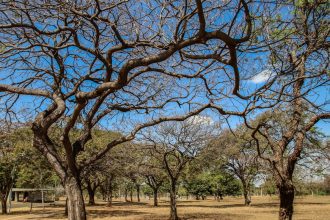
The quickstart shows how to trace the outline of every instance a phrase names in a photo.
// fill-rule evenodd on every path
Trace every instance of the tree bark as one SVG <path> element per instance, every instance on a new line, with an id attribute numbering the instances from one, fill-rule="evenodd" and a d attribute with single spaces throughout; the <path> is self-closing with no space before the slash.
<path id="1" fill-rule="evenodd" d="M 99 188 L 102 198 L 103 201 L 106 201 L 107 195 L 106 194 L 106 190 L 104 186 L 102 185 L 100 185 Z"/>
<path id="2" fill-rule="evenodd" d="M 243 195 L 244 193 L 244 204 L 247 206 L 249 206 L 251 202 L 251 200 L 249 196 L 249 193 L 246 191 L 244 191 Z"/>
<path id="3" fill-rule="evenodd" d="M 244 200 L 244 204 L 247 206 L 249 206 L 251 202 L 249 190 L 247 186 L 243 183 L 243 190 Z"/>
<path id="4" fill-rule="evenodd" d="M 158 188 L 153 188 L 153 192 L 154 204 L 155 207 L 158 206 Z"/>
<path id="5" fill-rule="evenodd" d="M 95 205 L 95 192 L 94 191 L 90 191 L 88 192 L 89 196 L 89 200 L 88 204 L 91 205 Z"/>
<path id="6" fill-rule="evenodd" d="M 0 193 L 1 199 L 1 204 L 2 210 L 2 214 L 7 214 L 7 201 L 6 203 L 7 198 L 1 194 Z"/>
<path id="7" fill-rule="evenodd" d="M 64 186 L 67 197 L 68 216 L 68 220 L 86 220 L 86 213 L 83 196 L 79 179 L 77 178 L 71 177 L 67 177 L 65 183 L 64 181 Z"/>
<path id="8" fill-rule="evenodd" d="M 137 200 L 139 203 L 140 201 L 140 185 L 138 184 L 136 184 Z"/>
<path id="9" fill-rule="evenodd" d="M 294 188 L 292 183 L 283 183 L 279 186 L 278 186 L 280 197 L 280 205 L 279 216 L 279 220 L 292 220 L 293 212 L 294 191 Z"/>
<path id="10" fill-rule="evenodd" d="M 65 209 L 65 216 L 68 216 L 68 198 L 66 198 Z"/>
<path id="11" fill-rule="evenodd" d="M 112 184 L 111 181 L 109 187 L 108 185 L 109 189 L 108 187 L 107 200 L 107 206 L 110 207 L 112 206 L 112 190 L 113 192 L 112 185 Z"/>
<path id="12" fill-rule="evenodd" d="M 89 200 L 88 204 L 91 205 L 95 205 L 95 193 L 96 187 L 94 190 L 93 187 L 88 183 L 87 182 L 87 187 L 86 187 L 88 192 Z"/>
<path id="13" fill-rule="evenodd" d="M 129 202 L 128 197 L 128 190 L 129 189 L 125 188 L 125 202 Z"/>
<path id="14" fill-rule="evenodd" d="M 177 220 L 179 219 L 177 214 L 176 197 L 176 180 L 172 180 L 171 182 L 170 197 L 170 218 L 168 219 L 173 220 Z"/>
<path id="15" fill-rule="evenodd" d="M 13 182 L 11 182 L 4 185 L 2 184 L 1 183 L 0 196 L 2 211 L 2 214 L 7 214 L 7 201 L 9 196 L 11 200 L 11 188 L 13 184 Z"/>

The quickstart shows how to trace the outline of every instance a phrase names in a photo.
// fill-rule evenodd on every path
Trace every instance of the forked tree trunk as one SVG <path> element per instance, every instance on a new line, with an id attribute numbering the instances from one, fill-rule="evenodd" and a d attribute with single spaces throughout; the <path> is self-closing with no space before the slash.
<path id="1" fill-rule="evenodd" d="M 280 196 L 280 205 L 279 216 L 279 220 L 292 220 L 293 212 L 294 191 L 294 187 L 292 183 L 284 183 L 279 186 L 278 187 L 279 192 Z"/>
<path id="2" fill-rule="evenodd" d="M 86 220 L 86 213 L 84 201 L 82 192 L 79 180 L 73 177 L 67 177 L 64 183 L 64 186 L 67 197 L 68 216 L 68 220 Z"/>
<path id="3" fill-rule="evenodd" d="M 7 202 L 9 196 L 11 200 L 11 196 L 10 194 L 11 190 L 12 182 L 11 183 L 1 188 L 0 195 L 2 214 L 7 214 Z"/>
<path id="4" fill-rule="evenodd" d="M 158 188 L 153 188 L 153 193 L 154 205 L 155 207 L 158 206 Z"/>
<path id="5" fill-rule="evenodd" d="M 130 189 L 130 202 L 133 202 L 133 191 L 134 190 Z"/>
<path id="6" fill-rule="evenodd" d="M 173 220 L 177 220 L 179 219 L 177 214 L 176 197 L 176 181 L 174 180 L 171 181 L 170 198 L 170 218 L 168 219 Z"/>

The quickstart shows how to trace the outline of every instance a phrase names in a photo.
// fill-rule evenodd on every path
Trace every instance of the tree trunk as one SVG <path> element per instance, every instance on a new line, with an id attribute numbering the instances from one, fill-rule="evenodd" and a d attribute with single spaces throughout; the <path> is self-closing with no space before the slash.
<path id="1" fill-rule="evenodd" d="M 279 220 L 292 220 L 293 210 L 294 192 L 294 188 L 292 184 L 293 183 L 284 183 L 279 186 L 280 201 Z"/>
<path id="2" fill-rule="evenodd" d="M 153 193 L 154 201 L 154 205 L 155 207 L 158 206 L 158 188 L 153 188 Z"/>
<path id="3" fill-rule="evenodd" d="M 71 177 L 67 177 L 64 183 L 65 193 L 66 191 L 67 198 L 68 204 L 67 202 L 68 212 L 68 220 L 86 220 L 86 213 L 83 196 L 81 188 L 79 179 L 77 178 Z"/>
<path id="4" fill-rule="evenodd" d="M 249 206 L 251 202 L 250 195 L 248 188 L 243 184 L 243 190 L 244 200 L 244 204 L 247 206 Z"/>
<path id="5" fill-rule="evenodd" d="M 140 202 L 140 186 L 138 183 L 136 186 L 137 197 L 137 201 Z"/>
<path id="6" fill-rule="evenodd" d="M 65 209 L 65 216 L 68 216 L 68 198 L 66 198 Z"/>
<path id="7" fill-rule="evenodd" d="M 1 204 L 2 210 L 2 214 L 7 214 L 7 201 L 5 200 L 7 200 L 6 196 L 4 196 L 0 194 L 1 198 Z"/>
<path id="8" fill-rule="evenodd" d="M 100 192 L 102 196 L 102 200 L 105 201 L 106 201 L 106 189 L 105 191 L 104 186 L 100 185 L 99 188 Z"/>
<path id="9" fill-rule="evenodd" d="M 128 189 L 125 188 L 125 202 L 129 202 L 128 199 Z"/>
<path id="10" fill-rule="evenodd" d="M 133 191 L 134 190 L 130 189 L 130 202 L 133 202 Z"/>
<path id="11" fill-rule="evenodd" d="M 173 220 L 177 220 L 179 219 L 177 214 L 176 197 L 176 181 L 174 180 L 171 181 L 170 199 L 170 218 L 168 219 Z"/>
<path id="12" fill-rule="evenodd" d="M 112 186 L 111 182 L 108 189 L 107 198 L 107 206 L 110 207 L 112 206 L 112 194 L 113 188 L 112 190 Z"/>
<path id="13" fill-rule="evenodd" d="M 248 206 L 250 205 L 251 201 L 249 194 L 247 191 L 244 191 L 244 203 L 247 207 Z"/>
<path id="14" fill-rule="evenodd" d="M 107 202 L 107 206 L 110 207 L 112 206 L 112 193 L 111 191 L 108 195 Z"/>
<path id="15" fill-rule="evenodd" d="M 89 200 L 88 204 L 91 205 L 95 205 L 95 189 L 94 191 L 90 184 L 87 184 L 87 188 L 89 199 Z"/>

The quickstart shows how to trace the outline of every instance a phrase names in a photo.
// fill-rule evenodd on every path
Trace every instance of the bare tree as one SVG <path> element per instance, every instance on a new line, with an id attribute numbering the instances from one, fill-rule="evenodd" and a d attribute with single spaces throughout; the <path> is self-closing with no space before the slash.
<path id="1" fill-rule="evenodd" d="M 208 146 L 203 153 L 203 160 L 207 160 L 210 161 L 210 165 L 216 166 L 216 169 L 226 169 L 240 180 L 242 187 L 245 205 L 250 205 L 251 201 L 251 197 L 250 193 L 251 187 L 254 182 L 255 181 L 260 170 L 259 169 L 261 165 L 257 159 L 258 155 L 256 149 L 254 141 L 250 135 L 251 131 L 248 130 L 245 126 L 241 125 L 234 130 L 226 129 L 222 130 L 219 136 L 210 142 Z"/>
<path id="2" fill-rule="evenodd" d="M 148 146 L 151 146 L 150 154 L 161 163 L 166 172 L 170 182 L 170 219 L 174 220 L 179 219 L 177 213 L 176 196 L 177 198 L 177 187 L 179 179 L 186 166 L 194 159 L 205 146 L 207 142 L 212 138 L 213 131 L 213 126 L 203 120 L 203 117 L 194 117 L 182 122 L 165 122 L 159 125 L 143 136 L 146 141 Z"/>
<path id="3" fill-rule="evenodd" d="M 215 100 L 221 100 L 221 96 L 247 98 L 239 92 L 240 78 L 237 57 L 237 48 L 251 38 L 252 22 L 248 5 L 244 0 L 232 1 L 155 1 L 115 1 L 111 3 L 99 0 L 85 1 L 3 0 L 0 4 L 0 30 L 1 34 L 0 73 L 1 105 L 10 120 L 19 119 L 18 109 L 24 107 L 26 112 L 30 113 L 29 118 L 33 118 L 32 128 L 34 135 L 33 144 L 45 156 L 60 178 L 68 198 L 68 216 L 70 220 L 85 220 L 86 215 L 81 188 L 80 173 L 85 167 L 103 157 L 109 149 L 119 144 L 133 139 L 136 133 L 143 128 L 168 120 L 182 120 L 211 106 L 222 114 L 243 114 L 225 110 L 220 106 L 200 100 L 201 96 L 213 96 Z M 105 124 L 109 129 L 113 123 L 117 126 L 125 124 L 119 120 L 136 121 L 135 126 L 121 126 L 126 128 L 126 135 L 110 142 L 88 159 L 80 161 L 76 159 L 93 136 L 91 132 L 96 125 Z M 52 139 L 49 134 L 51 127 L 57 125 L 63 129 L 57 140 Z M 70 136 L 71 131 L 80 128 L 80 136 Z M 170 115 L 175 105 L 175 114 L 186 113 L 182 117 Z M 217 70 L 224 72 L 223 77 L 217 77 Z M 139 121 L 140 114 L 144 114 L 145 118 Z M 232 90 L 220 89 L 221 85 Z"/>
<path id="4" fill-rule="evenodd" d="M 159 173 L 155 173 L 151 174 L 147 174 L 146 177 L 148 186 L 152 188 L 153 192 L 154 205 L 155 207 L 158 206 L 158 193 L 159 189 L 162 185 L 164 181 L 165 177 L 157 174 Z"/>
<path id="5" fill-rule="evenodd" d="M 307 133 L 312 129 L 315 124 L 321 120 L 330 118 L 329 103 L 326 96 L 322 97 L 321 93 L 327 91 L 329 84 L 329 35 L 327 2 L 323 1 L 295 1 L 278 7 L 272 15 L 278 18 L 274 20 L 269 15 L 264 17 L 265 27 L 264 38 L 269 42 L 274 40 L 279 42 L 273 44 L 269 44 L 270 58 L 267 62 L 271 63 L 267 69 L 270 79 L 269 90 L 262 95 L 257 97 L 257 100 L 266 103 L 281 100 L 280 105 L 276 105 L 272 110 L 256 119 L 260 122 L 251 127 L 255 130 L 252 134 L 259 147 L 258 152 L 260 157 L 268 162 L 272 169 L 277 187 L 280 195 L 280 201 L 279 220 L 292 219 L 294 195 L 295 190 L 292 180 L 294 170 L 298 160 L 302 155 Z M 283 16 L 283 10 L 288 10 L 292 12 L 290 16 Z M 267 141 L 267 145 L 262 146 L 259 141 L 263 139 Z M 279 40 L 282 36 L 284 40 Z"/>
<path id="6" fill-rule="evenodd" d="M 159 159 L 154 157 L 153 151 L 149 152 L 148 148 L 147 150 L 143 149 L 143 152 L 147 153 L 144 157 L 143 163 L 141 165 L 141 173 L 144 177 L 145 175 L 146 183 L 153 191 L 154 206 L 158 206 L 158 193 L 160 188 L 164 183 L 166 179 L 166 173 L 161 165 L 160 167 L 159 164 Z"/>

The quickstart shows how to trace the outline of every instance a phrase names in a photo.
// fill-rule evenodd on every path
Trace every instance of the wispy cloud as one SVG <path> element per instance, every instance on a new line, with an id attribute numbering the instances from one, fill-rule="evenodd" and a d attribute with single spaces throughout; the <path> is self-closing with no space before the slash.
<path id="1" fill-rule="evenodd" d="M 257 84 L 260 83 L 265 82 L 270 79 L 273 75 L 273 72 L 271 70 L 267 69 L 266 69 L 262 71 L 253 77 L 252 77 L 250 81 Z"/>

